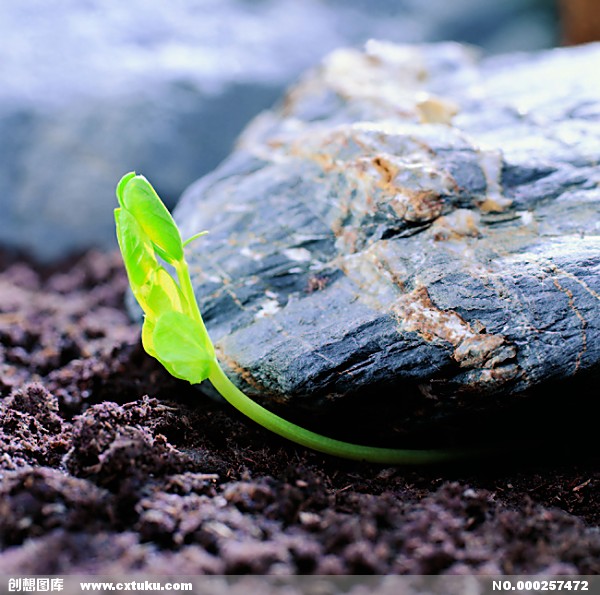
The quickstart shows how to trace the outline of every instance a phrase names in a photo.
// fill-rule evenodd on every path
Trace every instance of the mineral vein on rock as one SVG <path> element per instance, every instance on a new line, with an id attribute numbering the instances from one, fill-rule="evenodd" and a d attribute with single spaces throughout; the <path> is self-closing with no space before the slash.
<path id="1" fill-rule="evenodd" d="M 186 236 L 205 228 L 211 234 L 191 247 L 191 269 L 205 322 L 234 378 L 251 394 L 306 404 L 379 390 L 398 400 L 410 390 L 444 409 L 464 402 L 485 403 L 486 396 L 518 394 L 540 383 L 598 369 L 600 358 L 600 166 L 600 78 L 592 75 L 600 62 L 600 45 L 479 60 L 472 50 L 452 44 L 413 47 L 371 42 L 364 51 L 339 50 L 292 88 L 280 104 L 251 122 L 228 161 L 189 189 L 175 212 Z"/>

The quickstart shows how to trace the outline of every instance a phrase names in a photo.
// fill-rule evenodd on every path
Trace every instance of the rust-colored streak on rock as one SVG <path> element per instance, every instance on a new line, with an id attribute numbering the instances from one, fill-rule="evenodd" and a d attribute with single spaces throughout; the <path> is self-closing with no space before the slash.
<path id="1" fill-rule="evenodd" d="M 395 180 L 400 170 L 398 166 L 382 156 L 376 156 L 371 162 L 381 177 L 376 184 L 384 193 L 392 195 L 395 199 L 391 201 L 391 205 L 397 215 L 407 221 L 414 222 L 425 222 L 433 220 L 441 215 L 444 203 L 438 193 L 432 190 L 414 190 L 397 184 Z"/>
<path id="2" fill-rule="evenodd" d="M 217 355 L 217 359 L 233 374 L 238 377 L 258 394 L 264 395 L 268 395 L 269 393 L 265 386 L 260 383 L 251 373 L 232 358 L 226 355 L 218 345 L 215 345 L 215 351 Z"/>
<path id="3" fill-rule="evenodd" d="M 588 325 L 587 321 L 575 304 L 575 299 L 572 291 L 565 287 L 555 278 L 551 279 L 556 288 L 567 296 L 568 300 L 569 306 L 581 324 L 581 349 L 577 355 L 575 365 L 574 374 L 580 369 L 582 357 L 587 350 L 587 344 L 588 342 L 586 329 Z"/>
<path id="4" fill-rule="evenodd" d="M 468 209 L 458 209 L 447 215 L 439 217 L 432 226 L 432 231 L 435 241 L 454 240 L 459 240 L 465 237 L 481 237 L 480 220 L 480 216 L 478 212 Z"/>
<path id="5" fill-rule="evenodd" d="M 432 302 L 426 287 L 420 287 L 401 297 L 394 306 L 393 310 L 400 323 L 402 330 L 418 332 L 426 341 L 442 340 L 451 344 L 454 348 L 453 358 L 464 368 L 487 369 L 498 368 L 516 356 L 516 348 L 512 345 L 508 344 L 504 336 L 478 332 L 456 312 L 449 310 L 441 310 Z M 511 365 L 512 375 L 516 374 L 516 367 Z M 493 378 L 493 374 L 484 377 Z"/>
<path id="6" fill-rule="evenodd" d="M 401 191 L 406 201 L 406 210 L 403 217 L 406 221 L 413 222 L 425 222 L 434 220 L 441 215 L 443 208 L 443 202 L 440 196 L 435 192 L 430 190 L 412 191 L 408 192 L 406 188 Z"/>
<path id="7" fill-rule="evenodd" d="M 378 185 L 383 189 L 389 189 L 389 186 L 392 185 L 395 178 L 398 172 L 398 168 L 389 161 L 379 155 L 371 161 L 380 175 L 381 179 Z"/>

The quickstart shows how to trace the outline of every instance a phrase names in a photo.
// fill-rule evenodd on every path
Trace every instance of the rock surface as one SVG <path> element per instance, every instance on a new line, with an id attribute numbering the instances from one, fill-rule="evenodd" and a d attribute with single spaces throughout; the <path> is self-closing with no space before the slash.
<path id="1" fill-rule="evenodd" d="M 27 249 L 46 260 L 92 245 L 114 246 L 113 214 L 115 181 L 128 170 L 137 169 L 151 177 L 160 193 L 172 203 L 190 182 L 216 166 L 229 152 L 234 138 L 251 117 L 272 103 L 290 81 L 336 46 L 360 43 L 373 36 L 406 41 L 458 38 L 497 49 L 503 44 L 536 46 L 552 44 L 552 19 L 531 1 L 515 0 L 503 3 L 462 0 L 449 6 L 445 0 L 382 2 L 303 0 L 202 0 L 165 2 L 140 0 L 126 2 L 63 0 L 50 3 L 39 0 L 3 3 L 0 13 L 0 244 Z"/>
<path id="2" fill-rule="evenodd" d="M 370 41 L 365 51 L 337 50 L 292 88 L 278 107 L 258 117 L 243 134 L 238 149 L 221 167 L 192 186 L 175 209 L 185 237 L 205 228 L 211 233 L 190 245 L 191 268 L 203 314 L 225 364 L 241 386 L 253 396 L 310 407 L 353 397 L 371 399 L 374 394 L 424 415 L 511 401 L 507 396 L 576 376 L 598 373 L 600 358 L 600 78 L 592 75 L 600 62 L 600 45 L 479 59 L 467 48 L 452 44 L 405 46 Z"/>

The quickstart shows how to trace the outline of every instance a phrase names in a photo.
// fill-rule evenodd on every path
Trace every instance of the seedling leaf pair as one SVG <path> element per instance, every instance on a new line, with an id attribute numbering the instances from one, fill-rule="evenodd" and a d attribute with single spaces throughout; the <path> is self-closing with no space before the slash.
<path id="1" fill-rule="evenodd" d="M 214 350 L 202 321 L 193 295 L 186 295 L 187 286 L 182 288 L 179 277 L 189 278 L 183 254 L 183 244 L 180 233 L 172 217 L 148 181 L 132 172 L 123 177 L 117 187 L 117 196 L 121 206 L 115 210 L 115 219 L 119 244 L 132 290 L 145 315 L 142 337 L 144 347 L 148 353 L 160 361 L 171 374 L 192 383 L 200 382 L 209 376 L 210 362 L 214 360 Z M 172 265 L 177 275 L 171 275 L 160 260 Z"/>

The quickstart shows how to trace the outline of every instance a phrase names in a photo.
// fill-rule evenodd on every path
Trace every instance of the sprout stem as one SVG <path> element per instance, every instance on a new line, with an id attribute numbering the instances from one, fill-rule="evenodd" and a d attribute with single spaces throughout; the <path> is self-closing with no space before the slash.
<path id="1" fill-rule="evenodd" d="M 288 421 L 269 411 L 248 397 L 234 385 L 224 372 L 216 360 L 208 378 L 219 393 L 234 407 L 258 424 L 275 433 L 287 439 L 304 446 L 326 454 L 348 459 L 388 464 L 415 465 L 438 463 L 452 461 L 471 457 L 475 454 L 472 450 L 458 449 L 438 449 L 422 450 L 383 448 L 354 444 L 330 438 L 308 430 Z"/>

